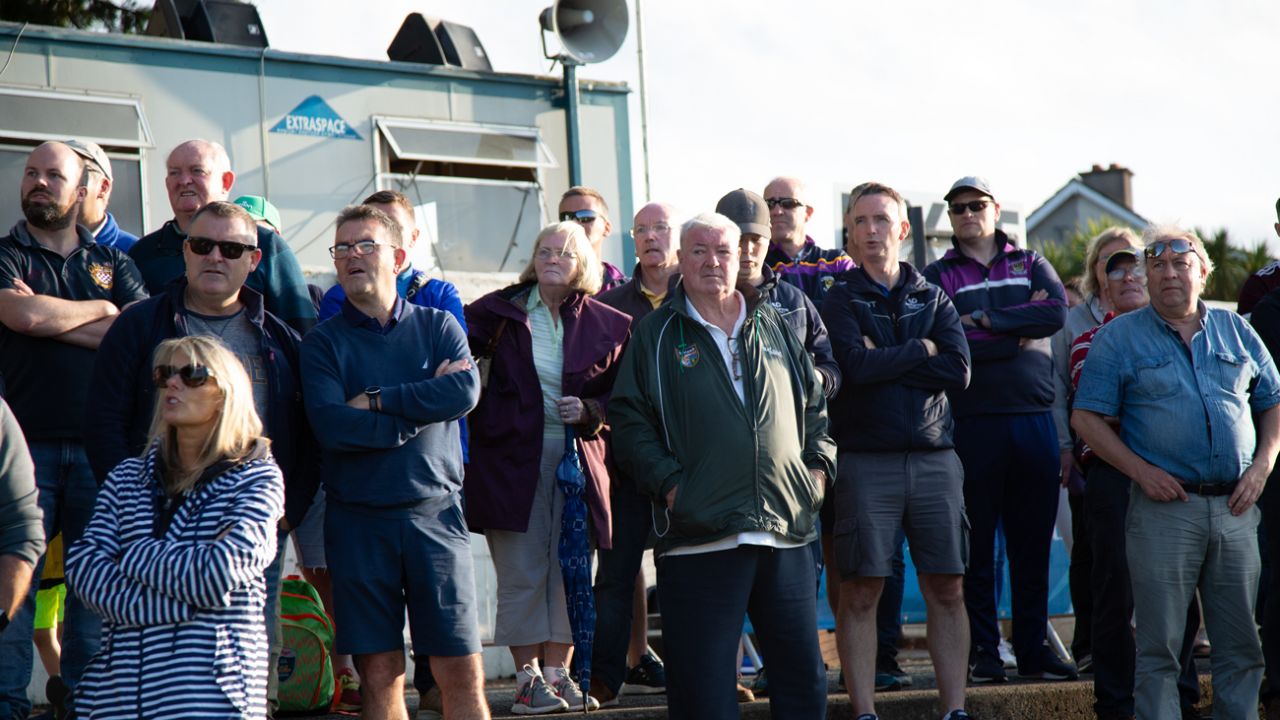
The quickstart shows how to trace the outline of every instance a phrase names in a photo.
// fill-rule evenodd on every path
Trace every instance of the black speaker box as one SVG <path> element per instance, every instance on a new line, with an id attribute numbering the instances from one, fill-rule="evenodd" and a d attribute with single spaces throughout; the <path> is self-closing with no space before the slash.
<path id="1" fill-rule="evenodd" d="M 269 44 L 256 6 L 234 0 L 157 0 L 146 30 L 146 34 L 176 38 L 260 48 L 267 48 Z"/>
<path id="2" fill-rule="evenodd" d="M 419 13 L 410 13 L 405 19 L 387 51 L 390 60 L 439 65 L 450 65 L 473 70 L 492 71 L 492 66 L 477 35 L 471 27 L 445 20 L 425 17 Z"/>

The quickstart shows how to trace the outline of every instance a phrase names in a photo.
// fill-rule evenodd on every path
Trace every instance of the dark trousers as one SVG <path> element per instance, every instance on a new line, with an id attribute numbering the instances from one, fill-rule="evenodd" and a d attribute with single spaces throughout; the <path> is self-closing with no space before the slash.
<path id="1" fill-rule="evenodd" d="M 905 533 L 900 530 L 892 560 L 892 575 L 885 578 L 883 589 L 878 603 L 876 619 L 877 627 L 877 670 L 882 669 L 895 661 L 898 653 L 898 647 L 902 634 L 902 623 L 901 610 L 904 594 L 904 584 L 905 566 L 904 553 Z"/>
<path id="2" fill-rule="evenodd" d="M 818 643 L 816 611 L 816 581 L 810 548 L 806 547 L 782 550 L 746 545 L 728 551 L 660 558 L 657 566 L 670 718 L 674 720 L 735 720 L 740 717 L 735 688 L 737 650 L 745 616 L 749 616 L 768 668 L 770 710 L 772 717 L 805 720 L 826 718 L 827 680 Z"/>
<path id="3" fill-rule="evenodd" d="M 999 637 L 995 591 L 994 540 L 997 522 L 1004 523 L 1011 584 L 1014 650 L 1022 673 L 1040 673 L 1046 635 L 1049 555 L 1057 508 L 1060 467 L 1056 431 L 1049 411 L 1038 413 L 960 417 L 955 420 L 954 444 L 964 466 L 964 491 L 966 512 L 971 525 L 970 564 L 964 580 L 964 594 L 970 620 L 973 651 L 997 658 Z"/>
<path id="4" fill-rule="evenodd" d="M 1262 553 L 1267 571 L 1265 577 L 1267 585 L 1264 595 L 1263 618 L 1261 629 L 1261 637 L 1266 667 L 1266 677 L 1261 691 L 1265 699 L 1280 696 L 1280 486 L 1280 468 L 1272 473 L 1259 502 L 1262 520 L 1259 534 L 1264 537 L 1265 546 Z"/>
<path id="5" fill-rule="evenodd" d="M 651 500 L 637 492 L 628 480 L 616 484 L 611 494 L 612 526 L 612 549 L 598 551 L 598 569 L 595 580 L 594 593 L 597 615 L 592 659 L 592 679 L 602 683 L 616 694 L 624 683 L 627 669 L 627 655 L 632 627 L 634 587 L 652 526 Z"/>
<path id="6" fill-rule="evenodd" d="M 1129 622 L 1133 612 L 1133 594 L 1126 554 L 1125 520 L 1130 498 L 1130 479 L 1107 463 L 1095 459 L 1087 470 L 1084 508 L 1085 528 L 1093 549 L 1091 588 L 1093 601 L 1092 618 L 1092 645 L 1095 703 L 1095 709 L 1100 718 L 1114 715 L 1129 716 L 1134 714 L 1135 641 Z M 1193 599 L 1188 609 L 1186 630 L 1179 660 L 1183 668 L 1177 682 L 1183 706 L 1196 704 L 1199 699 L 1199 685 L 1192 653 L 1200 621 L 1199 603 Z"/>
<path id="7" fill-rule="evenodd" d="M 1070 650 L 1073 657 L 1077 662 L 1091 654 L 1092 622 L 1092 610 L 1091 583 L 1093 556 L 1093 550 L 1087 531 L 1084 505 L 1085 501 L 1083 493 L 1067 495 L 1071 511 L 1071 519 L 1073 542 L 1070 555 L 1069 576 L 1069 589 L 1075 617 L 1075 628 Z"/>

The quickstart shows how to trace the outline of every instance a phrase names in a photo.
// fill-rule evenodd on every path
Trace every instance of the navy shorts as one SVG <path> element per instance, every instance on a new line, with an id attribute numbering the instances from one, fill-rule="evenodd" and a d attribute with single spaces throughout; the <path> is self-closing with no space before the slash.
<path id="1" fill-rule="evenodd" d="M 460 492 L 430 499 L 410 508 L 374 508 L 341 504 L 330 497 L 325 508 L 325 549 L 333 586 L 336 651 L 341 654 L 370 654 L 403 649 L 404 618 L 407 609 L 415 656 L 457 657 L 481 652 L 470 536 L 462 513 Z"/>

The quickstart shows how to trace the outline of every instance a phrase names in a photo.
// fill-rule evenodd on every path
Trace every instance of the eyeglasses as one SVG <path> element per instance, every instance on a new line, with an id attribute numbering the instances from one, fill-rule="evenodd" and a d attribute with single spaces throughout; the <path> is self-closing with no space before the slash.
<path id="1" fill-rule="evenodd" d="M 633 239 L 650 232 L 657 234 L 665 234 L 671 231 L 671 226 L 666 223 L 656 223 L 650 226 L 646 226 L 642 225 L 633 227 L 630 231 L 630 235 Z"/>
<path id="2" fill-rule="evenodd" d="M 231 260 L 237 260 L 247 251 L 257 250 L 257 246 L 238 242 L 218 240 L 212 238 L 197 236 L 188 236 L 187 242 L 193 253 L 202 256 L 209 255 L 216 245 L 224 259 Z"/>
<path id="3" fill-rule="evenodd" d="M 181 367 L 177 367 L 170 365 L 158 365 L 153 370 L 153 378 L 156 388 L 164 388 L 172 376 L 178 375 L 185 386 L 189 388 L 195 388 L 205 385 L 212 375 L 207 367 L 189 364 Z"/>
<path id="4" fill-rule="evenodd" d="M 787 210 L 793 210 L 800 207 L 805 207 L 805 203 L 797 199 L 788 197 L 776 197 L 764 199 L 768 209 L 773 209 L 779 206 Z"/>
<path id="5" fill-rule="evenodd" d="M 588 225 L 597 219 L 598 215 L 595 211 L 588 209 L 581 209 L 583 210 L 559 212 L 559 217 L 560 221 L 565 222 L 573 221 L 584 225 Z"/>
<path id="6" fill-rule="evenodd" d="M 554 257 L 566 261 L 574 261 L 578 259 L 578 254 L 571 252 L 564 252 L 543 247 L 539 249 L 535 255 L 537 259 L 545 261 Z"/>
<path id="7" fill-rule="evenodd" d="M 1144 252 L 1147 257 L 1154 258 L 1159 257 L 1167 251 L 1171 251 L 1176 254 L 1185 254 L 1194 250 L 1194 246 L 1190 241 L 1184 238 L 1176 238 L 1168 240 L 1162 240 L 1152 243 L 1146 247 Z"/>
<path id="8" fill-rule="evenodd" d="M 955 203 L 949 204 L 949 210 L 952 215 L 962 215 L 967 210 L 975 214 L 982 212 L 990 204 L 991 200 L 975 200 L 966 202 Z"/>
<path id="9" fill-rule="evenodd" d="M 1144 266 L 1140 264 L 1135 264 L 1129 267 L 1119 267 L 1108 271 L 1106 275 L 1109 280 L 1120 281 L 1130 277 L 1139 280 L 1145 279 L 1146 275 L 1146 271 Z"/>
<path id="10" fill-rule="evenodd" d="M 378 246 L 388 244 L 370 240 L 363 240 L 353 243 L 337 243 L 329 248 L 329 253 L 333 259 L 344 259 L 353 254 L 357 256 L 366 256 L 372 254 Z"/>

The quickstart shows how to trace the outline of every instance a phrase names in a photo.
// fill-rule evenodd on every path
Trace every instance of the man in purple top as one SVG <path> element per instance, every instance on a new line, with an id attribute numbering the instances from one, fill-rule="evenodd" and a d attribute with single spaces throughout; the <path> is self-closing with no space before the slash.
<path id="1" fill-rule="evenodd" d="M 603 282 L 600 293 L 607 291 L 626 283 L 628 278 L 620 269 L 603 260 L 604 256 L 602 249 L 604 240 L 610 235 L 612 228 L 608 215 L 608 206 L 602 194 L 593 188 L 582 186 L 575 186 L 568 189 L 563 195 L 559 203 L 558 214 L 559 221 L 571 221 L 579 223 L 584 229 L 595 253 L 601 260 L 603 268 Z"/>
<path id="2" fill-rule="evenodd" d="M 1049 556 L 1058 500 L 1060 467 L 1056 429 L 1050 412 L 1055 392 L 1049 337 L 1065 324 L 1065 292 L 1055 271 L 1041 255 L 1017 247 L 996 225 L 1001 211 L 985 178 L 966 177 L 956 181 L 945 196 L 953 229 L 953 248 L 923 271 L 925 278 L 943 289 L 957 307 L 970 350 L 973 370 L 968 389 L 949 392 L 955 424 L 954 444 L 964 466 L 964 499 L 971 530 L 969 564 L 963 589 L 971 621 L 971 682 L 1004 682 L 1007 678 L 998 654 L 993 558 L 996 526 L 1002 521 L 1007 538 L 1013 600 L 1013 640 L 1020 676 L 1051 680 L 1076 679 L 1075 665 L 1061 661 L 1046 644 Z"/>
<path id="3" fill-rule="evenodd" d="M 807 223 L 815 210 L 809 203 L 807 189 L 798 178 L 782 176 L 774 179 L 765 187 L 763 195 L 770 211 L 771 245 L 764 262 L 773 272 L 784 280 L 798 286 L 818 308 L 838 275 L 854 268 L 854 261 L 841 249 L 821 249 L 805 232 Z"/>

